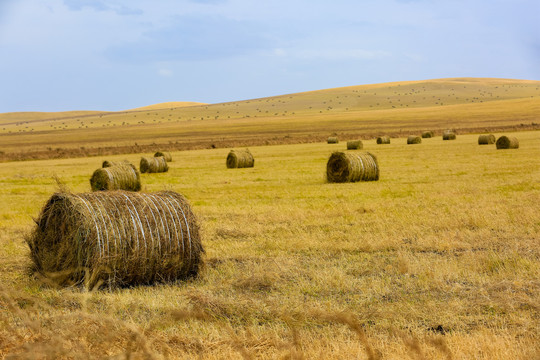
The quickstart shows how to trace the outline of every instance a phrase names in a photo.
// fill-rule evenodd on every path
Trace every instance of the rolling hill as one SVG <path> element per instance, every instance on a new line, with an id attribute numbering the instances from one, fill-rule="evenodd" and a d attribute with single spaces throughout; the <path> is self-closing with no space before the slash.
<path id="1" fill-rule="evenodd" d="M 7 160 L 69 157 L 150 151 L 157 149 L 182 149 L 242 146 L 261 144 L 294 143 L 321 141 L 331 134 L 336 134 L 341 138 L 370 138 L 383 134 L 403 136 L 429 129 L 439 133 L 448 127 L 466 132 L 540 128 L 540 81 L 482 78 L 452 78 L 352 86 L 225 103 L 209 104 L 178 102 L 159 104 L 118 112 L 82 111 L 54 113 L 0 113 L 0 159 Z"/>

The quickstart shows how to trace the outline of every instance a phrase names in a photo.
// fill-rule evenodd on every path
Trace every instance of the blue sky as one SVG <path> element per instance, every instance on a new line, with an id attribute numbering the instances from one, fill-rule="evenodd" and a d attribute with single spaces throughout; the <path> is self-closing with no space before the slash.
<path id="1" fill-rule="evenodd" d="M 451 77 L 495 77 L 540 80 L 540 0 L 320 0 L 153 0 L 0 0 L 0 112 L 26 111 L 121 110 L 167 101 L 194 101 L 215 103 L 351 85 Z"/>

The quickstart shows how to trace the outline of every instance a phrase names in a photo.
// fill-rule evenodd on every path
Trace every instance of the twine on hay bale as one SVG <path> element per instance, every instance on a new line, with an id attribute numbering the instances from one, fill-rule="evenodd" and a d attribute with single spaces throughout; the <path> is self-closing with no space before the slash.
<path id="1" fill-rule="evenodd" d="M 379 167 L 377 159 L 374 155 L 368 152 L 358 153 L 334 152 L 330 157 L 327 163 L 327 178 L 328 182 L 335 182 L 339 183 L 346 182 L 369 181 L 375 181 L 379 179 Z"/>
<path id="2" fill-rule="evenodd" d="M 390 137 L 388 136 L 381 136 L 376 139 L 376 143 L 379 144 L 390 144 Z"/>
<path id="3" fill-rule="evenodd" d="M 139 172 L 134 165 L 124 162 L 118 162 L 113 166 L 104 167 L 95 170 L 90 180 L 90 184 L 93 191 L 112 190 L 140 191 L 141 187 L 140 173 Z"/>
<path id="4" fill-rule="evenodd" d="M 154 154 L 154 157 L 159 157 L 163 156 L 167 162 L 172 162 L 172 155 L 168 152 L 163 152 L 159 151 Z"/>
<path id="5" fill-rule="evenodd" d="M 422 141 L 420 136 L 416 136 L 412 135 L 407 137 L 407 144 L 420 144 Z"/>
<path id="6" fill-rule="evenodd" d="M 63 192 L 55 193 L 46 203 L 36 221 L 37 226 L 27 238 L 34 270 L 59 285 L 77 285 L 82 284 L 91 289 L 102 285 L 117 286 L 128 286 L 183 279 L 197 275 L 202 264 L 202 256 L 204 252 L 199 233 L 199 226 L 190 206 L 183 196 L 170 190 L 154 193 L 138 193 L 122 191 L 110 191 L 78 194 Z"/>
<path id="7" fill-rule="evenodd" d="M 167 162 L 164 157 L 142 157 L 140 161 L 140 169 L 141 173 L 156 173 L 167 172 L 169 168 Z"/>
<path id="8" fill-rule="evenodd" d="M 337 137 L 328 137 L 327 139 L 327 143 L 330 144 L 335 144 L 339 143 L 339 141 Z"/>
<path id="9" fill-rule="evenodd" d="M 443 140 L 454 140 L 456 139 L 456 135 L 454 131 L 450 130 L 445 130 L 442 136 Z"/>
<path id="10" fill-rule="evenodd" d="M 114 161 L 105 160 L 102 164 L 102 168 L 110 167 L 114 166 L 119 165 L 131 164 L 128 160 Z"/>
<path id="11" fill-rule="evenodd" d="M 480 145 L 484 145 L 495 144 L 496 140 L 495 136 L 492 134 L 486 134 L 482 135 L 479 135 L 478 140 L 478 144 Z"/>
<path id="12" fill-rule="evenodd" d="M 226 164 L 227 168 L 243 168 L 254 167 L 254 158 L 249 149 L 243 150 L 230 150 L 226 160 Z"/>
<path id="13" fill-rule="evenodd" d="M 431 131 L 424 131 L 423 133 L 422 131 L 421 137 L 424 138 L 432 138 L 434 135 L 435 134 Z"/>
<path id="14" fill-rule="evenodd" d="M 502 136 L 497 139 L 496 144 L 496 148 L 499 149 L 515 149 L 519 148 L 519 142 L 517 138 L 513 137 Z"/>
<path id="15" fill-rule="evenodd" d="M 354 140 L 350 141 L 347 141 L 347 149 L 350 150 L 354 150 L 363 149 L 363 144 L 361 140 Z"/>

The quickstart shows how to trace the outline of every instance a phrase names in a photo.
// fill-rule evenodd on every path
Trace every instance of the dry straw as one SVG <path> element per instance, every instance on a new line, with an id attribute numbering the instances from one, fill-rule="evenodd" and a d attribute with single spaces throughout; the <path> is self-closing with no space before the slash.
<path id="1" fill-rule="evenodd" d="M 154 173 L 167 172 L 169 168 L 167 162 L 164 157 L 142 157 L 140 161 L 140 169 L 141 173 Z"/>
<path id="2" fill-rule="evenodd" d="M 496 144 L 496 148 L 499 149 L 515 149 L 519 148 L 519 142 L 517 138 L 513 137 L 502 136 L 497 139 Z"/>
<path id="3" fill-rule="evenodd" d="M 90 180 L 91 187 L 93 191 L 110 190 L 118 190 L 139 191 L 141 188 L 141 184 L 140 175 L 135 166 L 127 162 L 117 162 L 114 166 L 110 166 L 110 161 L 107 168 L 105 167 L 95 170 Z"/>
<path id="4" fill-rule="evenodd" d="M 226 160 L 226 164 L 227 168 L 243 168 L 254 167 L 254 158 L 248 148 L 244 150 L 231 150 L 228 155 Z"/>
<path id="5" fill-rule="evenodd" d="M 104 168 L 110 167 L 118 165 L 132 164 L 127 160 L 115 161 L 104 160 L 106 161 L 103 161 L 102 166 Z"/>
<path id="6" fill-rule="evenodd" d="M 363 144 L 361 140 L 355 140 L 351 141 L 347 141 L 347 149 L 350 150 L 354 150 L 363 149 Z"/>
<path id="7" fill-rule="evenodd" d="M 76 194 L 63 192 L 55 193 L 46 203 L 36 221 L 37 226 L 27 239 L 34 270 L 59 285 L 72 285 L 83 284 L 90 289 L 103 285 L 116 286 L 128 286 L 189 278 L 198 274 L 204 252 L 199 233 L 199 226 L 190 206 L 184 196 L 171 191 L 152 193 L 138 193 L 122 191 L 110 191 Z"/>
<path id="8" fill-rule="evenodd" d="M 334 152 L 330 157 L 327 163 L 327 178 L 328 182 L 335 182 L 339 183 L 346 182 L 369 181 L 375 181 L 379 179 L 379 167 L 377 159 L 374 155 L 368 152 L 358 153 Z"/>
<path id="9" fill-rule="evenodd" d="M 420 144 L 422 141 L 420 136 L 416 136 L 412 135 L 407 138 L 407 144 Z"/>
<path id="10" fill-rule="evenodd" d="M 163 152 L 159 151 L 154 154 L 154 157 L 159 157 L 163 156 L 167 162 L 172 162 L 172 155 L 168 152 Z"/>
<path id="11" fill-rule="evenodd" d="M 424 138 L 432 138 L 434 135 L 435 134 L 431 131 L 423 131 L 421 137 Z"/>
<path id="12" fill-rule="evenodd" d="M 451 130 L 445 130 L 442 136 L 443 140 L 455 140 L 456 138 L 456 133 Z"/>
<path id="13" fill-rule="evenodd" d="M 329 144 L 335 144 L 339 143 L 339 141 L 337 137 L 328 137 L 327 142 Z"/>
<path id="14" fill-rule="evenodd" d="M 490 135 L 479 135 L 478 140 L 478 144 L 480 145 L 484 145 L 495 144 L 496 140 L 495 136 L 492 134 L 488 134 Z"/>
<path id="15" fill-rule="evenodd" d="M 390 137 L 388 136 L 381 136 L 376 139 L 376 143 L 379 144 L 390 144 Z"/>

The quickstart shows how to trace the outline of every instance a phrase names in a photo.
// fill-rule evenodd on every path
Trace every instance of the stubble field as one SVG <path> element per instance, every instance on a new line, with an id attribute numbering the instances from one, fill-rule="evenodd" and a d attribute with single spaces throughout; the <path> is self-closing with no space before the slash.
<path id="1" fill-rule="evenodd" d="M 440 136 L 409 146 L 404 138 L 393 138 L 391 145 L 376 145 L 374 140 L 364 141 L 364 149 L 378 155 L 382 175 L 378 182 L 331 184 L 325 182 L 326 161 L 333 150 L 344 150 L 345 143 L 330 145 L 322 143 L 251 147 L 256 162 L 253 169 L 225 169 L 226 148 L 175 152 L 167 174 L 142 175 L 144 191 L 171 189 L 187 196 L 202 226 L 207 265 L 200 277 L 188 282 L 89 292 L 79 288 L 54 288 L 27 272 L 30 263 L 24 239 L 45 201 L 57 190 L 55 176 L 74 192 L 89 192 L 89 177 L 105 157 L 0 163 L 0 357 L 33 358 L 175 358 L 376 359 L 530 359 L 539 357 L 540 251 L 540 133 L 534 131 L 513 133 L 521 141 L 519 150 L 496 150 L 494 145 L 477 146 L 477 135 L 459 135 L 456 141 L 443 141 Z M 107 160 L 127 158 L 137 165 L 141 155 L 107 156 Z"/>

